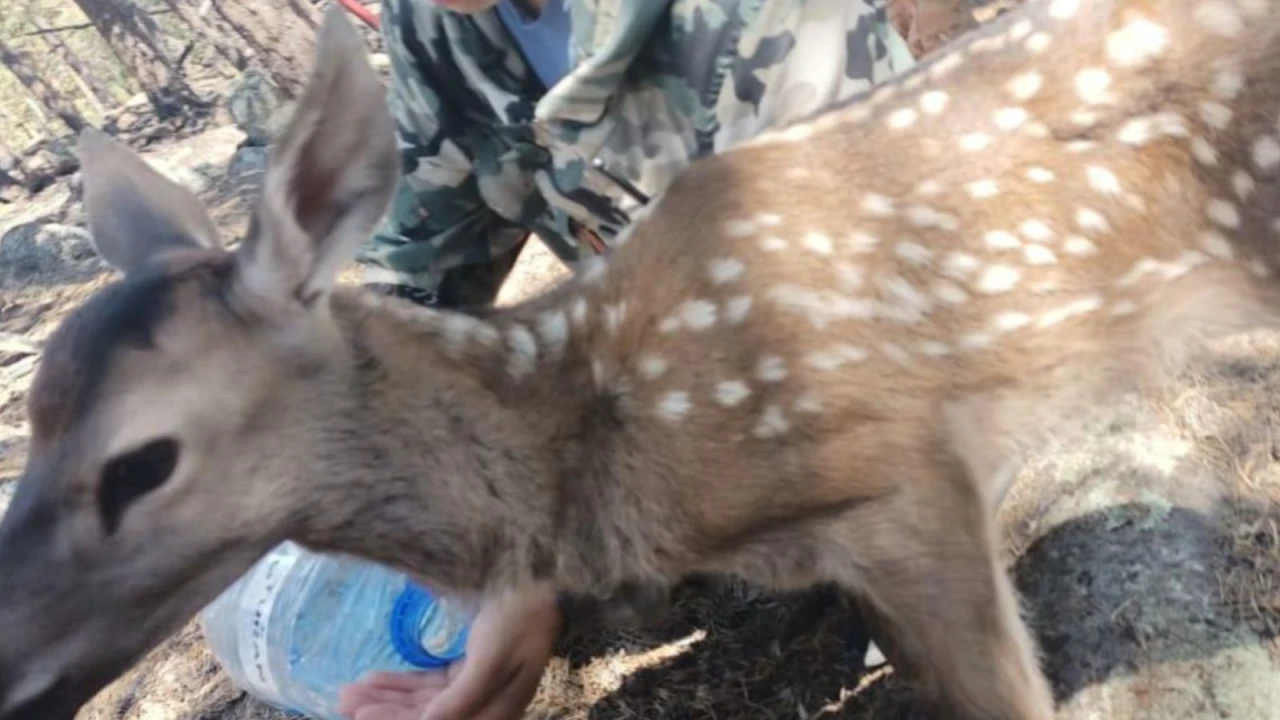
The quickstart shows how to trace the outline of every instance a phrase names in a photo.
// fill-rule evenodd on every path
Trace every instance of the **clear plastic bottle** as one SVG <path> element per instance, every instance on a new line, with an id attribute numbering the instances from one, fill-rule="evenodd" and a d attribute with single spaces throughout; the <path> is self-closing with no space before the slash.
<path id="1" fill-rule="evenodd" d="M 363 560 L 310 552 L 289 541 L 275 548 L 201 612 L 202 627 L 210 649 L 235 684 L 263 702 L 318 720 L 348 720 L 337 712 L 339 689 L 370 671 L 408 671 L 446 666 L 462 657 L 472 615 L 433 596 L 410 581 L 406 575 Z"/>

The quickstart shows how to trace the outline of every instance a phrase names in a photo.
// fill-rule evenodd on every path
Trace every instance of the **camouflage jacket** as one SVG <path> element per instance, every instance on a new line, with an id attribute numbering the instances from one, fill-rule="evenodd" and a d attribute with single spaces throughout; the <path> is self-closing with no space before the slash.
<path id="1" fill-rule="evenodd" d="M 383 0 L 382 29 L 392 67 L 389 103 L 397 125 L 403 176 L 391 213 L 359 255 L 367 282 L 385 285 L 420 301 L 467 305 L 491 303 L 529 233 L 537 233 L 563 261 L 573 264 L 588 242 L 598 249 L 616 235 L 643 200 L 660 192 L 692 159 L 724 150 L 768 127 L 808 115 L 825 105 L 848 98 L 910 67 L 914 59 L 891 25 L 882 0 L 570 0 L 575 68 L 550 90 L 544 87 L 493 10 L 470 16 L 447 12 L 428 0 Z"/>

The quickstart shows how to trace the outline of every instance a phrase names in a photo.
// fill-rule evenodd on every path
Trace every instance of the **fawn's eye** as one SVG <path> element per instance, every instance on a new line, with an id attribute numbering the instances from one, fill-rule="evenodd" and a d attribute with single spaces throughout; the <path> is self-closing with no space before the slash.
<path id="1" fill-rule="evenodd" d="M 120 524 L 122 516 L 131 503 L 160 487 L 171 475 L 177 464 L 179 453 L 178 441 L 170 438 L 162 438 L 120 455 L 110 460 L 103 468 L 98 491 L 98 507 L 108 535 L 114 534 Z"/>

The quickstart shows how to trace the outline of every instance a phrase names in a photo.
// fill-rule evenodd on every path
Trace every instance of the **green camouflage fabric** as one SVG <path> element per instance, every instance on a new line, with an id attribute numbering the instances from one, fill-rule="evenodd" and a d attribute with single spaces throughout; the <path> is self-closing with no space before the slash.
<path id="1" fill-rule="evenodd" d="M 907 45 L 891 25 L 883 0 L 570 0 L 575 68 L 549 91 L 530 68 L 494 10 L 468 16 L 443 10 L 428 0 L 382 0 L 382 30 L 391 62 L 390 108 L 396 121 L 403 176 L 390 214 L 359 254 L 367 283 L 387 286 L 427 304 L 471 306 L 491 304 L 531 231 L 570 266 L 594 251 L 579 239 L 582 227 L 611 242 L 646 198 L 658 195 L 693 159 L 725 150 L 771 127 L 799 119 L 867 90 L 915 64 Z"/>

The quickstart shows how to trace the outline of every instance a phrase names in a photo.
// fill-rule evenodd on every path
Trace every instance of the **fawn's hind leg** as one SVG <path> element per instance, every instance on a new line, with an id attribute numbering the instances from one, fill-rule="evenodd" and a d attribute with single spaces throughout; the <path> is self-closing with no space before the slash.
<path id="1" fill-rule="evenodd" d="M 913 677 L 944 715 L 964 720 L 1051 720 L 1054 716 L 1052 693 L 1038 663 L 1034 643 L 1019 614 L 1014 589 L 998 559 L 997 540 L 987 508 L 957 462 L 943 469 L 919 467 L 900 484 L 901 491 L 868 503 L 844 516 L 835 531 L 854 562 L 843 561 L 849 572 L 840 581 L 871 605 L 892 638 L 886 651 L 905 661 L 904 671 Z M 904 472 L 910 462 L 899 464 L 894 470 Z"/>

